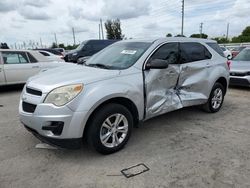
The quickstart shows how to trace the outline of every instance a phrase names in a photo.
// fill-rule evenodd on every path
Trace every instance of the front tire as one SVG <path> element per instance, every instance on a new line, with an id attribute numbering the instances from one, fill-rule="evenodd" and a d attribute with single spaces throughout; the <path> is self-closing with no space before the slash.
<path id="1" fill-rule="evenodd" d="M 125 107 L 119 104 L 111 103 L 113 104 L 108 104 L 100 108 L 92 117 L 87 134 L 87 143 L 97 151 L 103 154 L 110 154 L 118 151 L 124 147 L 130 137 L 133 125 L 133 118 L 129 110 Z"/>
<path id="2" fill-rule="evenodd" d="M 215 83 L 212 89 L 208 100 L 206 104 L 204 104 L 203 109 L 208 112 L 213 113 L 218 112 L 222 106 L 224 99 L 225 93 L 225 89 L 222 84 L 221 84 L 217 82 L 218 83 Z"/>

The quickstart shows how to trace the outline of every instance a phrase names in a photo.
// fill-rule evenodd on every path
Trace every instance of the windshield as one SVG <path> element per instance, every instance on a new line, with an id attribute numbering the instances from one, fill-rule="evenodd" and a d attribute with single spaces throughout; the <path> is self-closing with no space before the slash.
<path id="1" fill-rule="evenodd" d="M 82 48 L 86 43 L 86 41 L 82 42 L 76 49 L 77 50 L 81 50 Z"/>
<path id="2" fill-rule="evenodd" d="M 152 43 L 140 42 L 122 42 L 120 43 L 116 43 L 108 47 L 101 51 L 97 54 L 90 58 L 86 64 L 84 65 L 89 66 L 91 66 L 100 68 L 113 69 L 125 69 L 133 65 L 142 55 L 148 48 L 151 44 Z"/>
<path id="3" fill-rule="evenodd" d="M 234 59 L 234 60 L 239 61 L 250 61 L 250 49 L 245 49 L 241 51 Z"/>

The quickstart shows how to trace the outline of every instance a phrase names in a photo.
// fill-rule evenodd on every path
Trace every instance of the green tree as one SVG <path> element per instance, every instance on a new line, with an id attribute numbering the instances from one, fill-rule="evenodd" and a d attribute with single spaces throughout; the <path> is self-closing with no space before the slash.
<path id="1" fill-rule="evenodd" d="M 62 43 L 57 46 L 60 48 L 64 48 L 65 50 L 65 45 Z"/>
<path id="2" fill-rule="evenodd" d="M 174 37 L 187 37 L 184 35 L 178 34 Z"/>
<path id="3" fill-rule="evenodd" d="M 212 38 L 212 39 L 217 41 L 219 44 L 224 43 L 229 43 L 230 42 L 227 38 L 223 37 L 214 37 L 216 38 Z"/>
<path id="4" fill-rule="evenodd" d="M 9 49 L 8 45 L 6 44 L 8 43 L 1 43 L 0 45 L 0 49 Z"/>
<path id="5" fill-rule="evenodd" d="M 51 48 L 57 48 L 59 46 L 54 42 L 53 41 Z"/>
<path id="6" fill-rule="evenodd" d="M 241 35 L 237 36 L 238 37 L 233 37 L 232 40 L 232 42 L 237 43 L 246 42 L 250 42 L 250 26 L 248 26 L 242 31 Z"/>
<path id="7" fill-rule="evenodd" d="M 203 33 L 201 34 L 193 34 L 189 37 L 192 38 L 202 38 L 207 39 L 208 37 L 208 35 Z"/>
<path id="8" fill-rule="evenodd" d="M 165 36 L 168 37 L 172 37 L 172 35 L 173 34 L 169 33 Z"/>
<path id="9" fill-rule="evenodd" d="M 123 37 L 121 28 L 121 24 L 119 19 L 114 19 L 116 20 L 108 20 L 105 22 L 105 26 L 107 35 L 107 39 L 122 39 Z"/>

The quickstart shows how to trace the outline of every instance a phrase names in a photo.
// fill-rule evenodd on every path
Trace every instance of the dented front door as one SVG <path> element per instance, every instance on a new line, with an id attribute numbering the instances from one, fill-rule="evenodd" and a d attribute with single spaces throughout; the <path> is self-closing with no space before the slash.
<path id="1" fill-rule="evenodd" d="M 180 65 L 178 62 L 179 52 L 178 47 L 179 43 L 167 43 L 158 48 L 153 55 L 149 58 L 148 63 L 153 59 L 161 59 L 166 60 L 173 57 L 173 54 L 176 58 L 175 63 L 169 65 L 169 67 L 165 69 L 152 69 L 144 71 L 145 79 L 146 101 L 146 119 L 177 109 L 181 108 L 182 106 L 180 99 L 176 91 L 176 88 L 178 81 L 180 70 Z"/>

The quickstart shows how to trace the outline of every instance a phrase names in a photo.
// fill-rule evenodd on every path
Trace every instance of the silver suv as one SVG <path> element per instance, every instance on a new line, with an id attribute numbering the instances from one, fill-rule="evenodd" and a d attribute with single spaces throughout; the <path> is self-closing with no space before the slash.
<path id="1" fill-rule="evenodd" d="M 229 67 L 226 60 L 223 56 L 223 52 L 215 52 L 221 50 L 215 41 L 185 38 L 166 38 L 155 40 L 130 40 L 118 42 L 106 48 L 90 58 L 82 65 L 68 65 L 41 73 L 29 79 L 23 90 L 19 108 L 20 118 L 25 127 L 41 140 L 56 146 L 67 148 L 80 148 L 83 138 L 86 138 L 88 143 L 100 153 L 107 154 L 120 150 L 127 142 L 131 134 L 133 127 L 150 118 L 188 106 L 201 105 L 207 112 L 217 112 L 221 108 L 228 85 L 229 77 Z"/>

